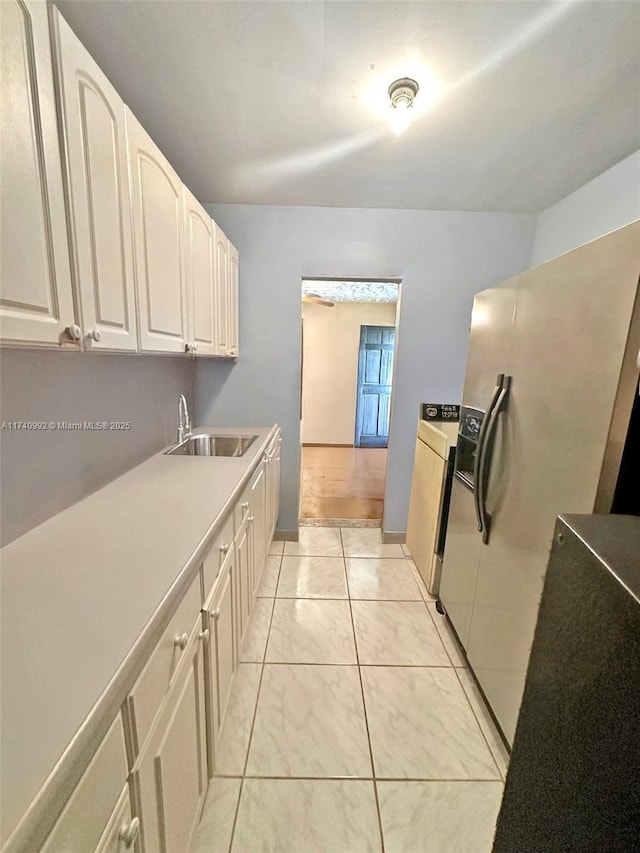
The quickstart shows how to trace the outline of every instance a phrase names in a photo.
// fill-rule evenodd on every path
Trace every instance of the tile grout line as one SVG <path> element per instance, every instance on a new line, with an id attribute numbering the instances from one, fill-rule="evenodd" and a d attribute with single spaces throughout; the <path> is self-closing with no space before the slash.
<path id="1" fill-rule="evenodd" d="M 500 781 L 505 782 L 505 778 L 496 759 L 493 751 L 486 736 L 477 714 L 470 699 L 459 675 L 456 667 L 454 666 L 453 668 L 462 690 L 480 730 L 482 737 L 486 744 L 494 764 L 498 772 Z"/>
<path id="2" fill-rule="evenodd" d="M 500 768 L 483 729 L 478 717 L 461 680 L 454 662 L 449 650 L 443 641 L 439 631 L 430 607 L 424 602 L 433 624 L 448 657 L 451 662 L 451 667 L 454 672 L 473 715 L 477 723 L 484 741 L 487 746 L 493 762 L 498 772 L 500 780 L 504 783 L 505 778 Z"/>
<path id="3" fill-rule="evenodd" d="M 504 783 L 505 777 L 500 768 L 483 729 L 479 719 L 471 702 L 457 671 L 458 670 L 452 657 L 438 630 L 437 624 L 429 606 L 424 602 L 433 624 L 448 657 L 451 662 L 451 667 L 454 672 L 473 715 L 480 729 L 482 737 L 486 744 L 494 764 L 498 772 L 500 780 Z M 466 670 L 465 666 L 461 668 Z"/>
<path id="4" fill-rule="evenodd" d="M 342 535 L 342 528 L 339 528 L 343 554 L 343 559 L 349 606 L 358 670 L 358 678 L 360 683 L 364 718 L 371 763 L 373 786 L 381 848 L 381 853 L 384 853 L 385 849 L 377 785 L 375 779 L 375 770 L 368 719 L 361 668 L 359 660 L 359 655 L 357 638 L 355 628 L 347 567 L 343 536 Z"/>
<path id="5" fill-rule="evenodd" d="M 262 656 L 261 668 L 250 731 L 243 768 L 235 811 L 232 829 L 229 844 L 228 853 L 232 851 L 242 795 L 245 781 L 249 755 L 251 746 L 264 672 L 266 652 L 268 644 L 275 605 L 275 597 L 274 602 L 271 612 L 264 649 Z M 276 583 L 276 592 L 277 590 L 282 564 L 283 555 L 280 555 L 280 561 L 277 574 Z M 266 561 L 263 570 L 264 573 L 266 566 Z"/>
<path id="6" fill-rule="evenodd" d="M 245 777 L 222 774 L 213 778 L 218 779 L 245 779 L 268 781 L 268 780 L 287 781 L 295 780 L 320 782 L 325 781 L 368 782 L 383 782 L 406 783 L 416 782 L 427 783 L 441 783 L 445 782 L 460 783 L 483 783 L 502 784 L 502 780 L 495 778 L 453 777 L 420 777 L 416 776 L 402 777 L 396 777 L 386 776 L 382 777 L 364 776 L 286 776 L 249 774 Z"/>

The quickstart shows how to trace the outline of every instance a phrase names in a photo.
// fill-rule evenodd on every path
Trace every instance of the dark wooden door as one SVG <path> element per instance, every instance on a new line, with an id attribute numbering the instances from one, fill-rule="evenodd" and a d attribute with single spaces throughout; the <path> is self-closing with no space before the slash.
<path id="1" fill-rule="evenodd" d="M 360 340 L 356 416 L 355 447 L 386 447 L 388 443 L 393 362 L 395 339 L 395 327 L 385 326 L 362 326 Z"/>

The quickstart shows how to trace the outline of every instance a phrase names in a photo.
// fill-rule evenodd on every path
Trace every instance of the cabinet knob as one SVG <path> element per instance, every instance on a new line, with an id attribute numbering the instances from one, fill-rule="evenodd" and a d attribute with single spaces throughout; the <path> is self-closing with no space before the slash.
<path id="1" fill-rule="evenodd" d="M 215 609 L 215 610 L 210 611 L 210 615 L 213 620 L 216 621 L 218 620 L 220 614 L 220 610 L 219 609 Z"/>
<path id="2" fill-rule="evenodd" d="M 209 643 L 210 633 L 209 629 L 206 629 L 199 633 L 199 639 L 205 644 Z"/>
<path id="3" fill-rule="evenodd" d="M 255 516 L 251 515 L 248 517 L 248 521 L 251 523 L 255 522 L 254 521 L 254 517 Z"/>
<path id="4" fill-rule="evenodd" d="M 101 332 L 97 329 L 93 329 L 88 332 L 87 337 L 91 340 L 95 342 L 100 342 L 101 338 Z"/>
<path id="5" fill-rule="evenodd" d="M 127 824 L 123 825 L 119 833 L 119 839 L 122 840 L 127 849 L 131 848 L 138 838 L 140 826 L 139 818 L 136 816 Z"/>
<path id="6" fill-rule="evenodd" d="M 241 505 L 243 509 L 248 509 L 249 507 L 249 501 L 243 501 Z"/>
<path id="7" fill-rule="evenodd" d="M 220 552 L 225 555 L 229 552 L 230 548 L 230 544 L 224 544 L 220 546 Z"/>
<path id="8" fill-rule="evenodd" d="M 189 342 L 185 344 L 185 351 L 188 353 L 195 353 L 197 350 L 197 346 L 195 343 Z"/>
<path id="9" fill-rule="evenodd" d="M 187 647 L 188 643 L 189 637 L 187 633 L 183 633 L 182 635 L 178 637 L 174 640 L 174 644 L 181 650 L 183 650 Z"/>
<path id="10" fill-rule="evenodd" d="M 76 324 L 74 324 L 67 327 L 66 326 L 65 333 L 70 341 L 79 342 L 81 339 L 81 328 Z"/>

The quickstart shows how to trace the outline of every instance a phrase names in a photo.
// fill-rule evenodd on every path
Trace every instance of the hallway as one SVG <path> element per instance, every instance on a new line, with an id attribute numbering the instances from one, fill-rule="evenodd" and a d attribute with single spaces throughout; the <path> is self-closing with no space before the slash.
<path id="1" fill-rule="evenodd" d="M 506 752 L 498 738 L 461 655 L 403 546 L 381 544 L 380 529 L 301 527 L 299 542 L 273 543 L 254 612 L 240 652 L 240 662 L 224 724 L 223 747 L 216 761 L 216 778 L 211 783 L 193 853 L 258 853 L 356 853 L 382 850 L 395 853 L 489 853 L 506 770 Z"/>
<path id="2" fill-rule="evenodd" d="M 382 520 L 387 458 L 387 448 L 357 448 L 331 445 L 333 446 L 302 446 L 301 451 L 301 495 L 300 516 L 303 523 L 309 519 L 348 519 L 378 521 Z"/>

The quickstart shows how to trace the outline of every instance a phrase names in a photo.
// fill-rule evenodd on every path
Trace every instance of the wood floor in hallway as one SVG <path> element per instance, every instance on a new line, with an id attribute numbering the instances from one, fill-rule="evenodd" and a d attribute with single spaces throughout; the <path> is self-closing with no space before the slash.
<path id="1" fill-rule="evenodd" d="M 362 448 L 331 446 L 302 446 L 301 501 L 300 513 L 301 519 L 335 519 L 382 520 L 387 455 L 387 448 Z"/>

